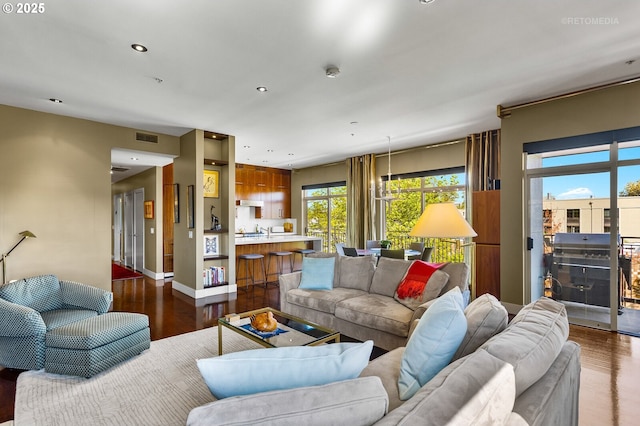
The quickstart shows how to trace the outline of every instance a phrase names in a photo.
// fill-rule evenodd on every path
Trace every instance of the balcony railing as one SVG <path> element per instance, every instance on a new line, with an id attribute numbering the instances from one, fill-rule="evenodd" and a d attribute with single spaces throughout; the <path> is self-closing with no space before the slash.
<path id="1" fill-rule="evenodd" d="M 424 241 L 426 247 L 433 247 L 430 262 L 463 262 L 465 258 L 465 248 L 457 242 L 433 238 L 420 238 L 408 236 L 409 230 L 405 232 L 388 233 L 386 239 L 391 241 L 391 249 L 409 248 L 411 242 L 420 242 Z M 307 235 L 316 238 L 321 238 L 322 242 L 322 251 L 327 252 L 335 252 L 335 243 L 346 243 L 346 232 L 334 232 L 330 234 L 326 231 L 317 230 L 307 231 Z"/>

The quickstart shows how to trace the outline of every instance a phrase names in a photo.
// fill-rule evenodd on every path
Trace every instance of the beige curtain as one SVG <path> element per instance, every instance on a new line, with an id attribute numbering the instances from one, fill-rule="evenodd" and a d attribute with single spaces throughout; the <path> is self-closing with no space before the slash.
<path id="1" fill-rule="evenodd" d="M 500 178 L 500 129 L 469 135 L 466 140 L 466 156 L 467 186 L 468 193 L 470 194 L 474 191 L 482 191 L 496 189 L 496 185 Z"/>
<path id="2" fill-rule="evenodd" d="M 347 168 L 347 214 L 346 237 L 346 245 L 350 247 L 364 248 L 367 239 L 375 239 L 374 214 L 374 199 L 371 192 L 371 182 L 375 182 L 375 155 L 371 154 L 361 156 L 353 157 L 346 160 Z"/>

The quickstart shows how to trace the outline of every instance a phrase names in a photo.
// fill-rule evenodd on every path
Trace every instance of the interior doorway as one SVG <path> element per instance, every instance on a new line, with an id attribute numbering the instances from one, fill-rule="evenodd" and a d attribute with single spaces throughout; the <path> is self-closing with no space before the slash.
<path id="1" fill-rule="evenodd" d="M 113 219 L 112 239 L 113 243 L 113 260 L 150 276 L 173 275 L 173 250 L 174 204 L 176 199 L 173 195 L 173 180 L 172 165 L 176 156 L 164 154 L 120 148 L 112 148 L 111 153 L 111 173 L 112 195 L 114 199 L 112 215 Z M 161 197 L 156 194 L 157 176 L 149 178 L 150 174 L 142 176 L 141 174 L 159 166 L 163 168 L 162 186 L 165 186 Z M 144 218 L 144 203 L 145 197 L 154 202 L 156 211 L 155 216 L 156 223 Z M 158 250 L 163 250 L 164 261 L 159 264 L 155 261 Z M 162 236 L 163 248 L 157 246 L 157 235 Z M 166 170 L 171 172 L 165 176 Z M 145 237 L 150 239 L 145 242 Z"/>
<path id="2" fill-rule="evenodd" d="M 124 193 L 123 200 L 122 216 L 124 241 L 123 242 L 123 261 L 124 265 L 138 271 L 143 271 L 144 267 L 144 189 L 140 188 L 135 190 Z M 114 232 L 114 239 L 116 238 Z"/>
<path id="3" fill-rule="evenodd" d="M 123 232 L 123 194 L 116 194 L 113 198 L 113 262 L 123 262 L 123 249 L 124 245 Z"/>

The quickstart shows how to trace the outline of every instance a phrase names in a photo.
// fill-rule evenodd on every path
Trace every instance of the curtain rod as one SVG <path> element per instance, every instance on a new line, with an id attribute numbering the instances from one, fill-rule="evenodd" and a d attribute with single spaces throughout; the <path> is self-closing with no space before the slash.
<path id="1" fill-rule="evenodd" d="M 640 76 L 630 78 L 583 89 L 581 89 L 563 94 L 549 97 L 537 100 L 514 105 L 512 106 L 504 107 L 501 105 L 497 105 L 497 116 L 502 119 L 511 116 L 512 111 L 527 107 L 541 104 L 556 100 L 564 99 L 596 91 L 603 89 L 615 87 L 637 82 L 640 81 Z"/>
<path id="2" fill-rule="evenodd" d="M 404 153 L 417 151 L 425 149 L 429 149 L 434 148 L 465 142 L 466 138 L 462 139 L 457 139 L 449 141 L 436 143 L 436 144 L 425 145 L 417 147 L 408 148 L 401 150 L 391 152 L 391 155 L 403 154 Z M 387 157 L 389 153 L 382 153 L 378 154 L 375 154 L 376 158 L 381 157 Z"/>
<path id="3" fill-rule="evenodd" d="M 406 149 L 397 151 L 392 151 L 391 154 L 392 155 L 400 154 L 424 149 L 428 149 L 465 142 L 466 138 L 462 139 L 457 139 L 449 141 L 436 143 L 437 144 L 425 145 Z M 345 160 L 314 166 L 312 167 L 327 167 L 344 164 Z M 387 157 L 387 152 L 384 153 L 374 154 L 376 158 L 383 157 Z"/>

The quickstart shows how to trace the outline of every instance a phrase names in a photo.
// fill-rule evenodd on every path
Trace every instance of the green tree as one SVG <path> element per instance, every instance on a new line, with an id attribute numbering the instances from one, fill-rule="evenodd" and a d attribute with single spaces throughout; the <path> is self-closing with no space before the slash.
<path id="1" fill-rule="evenodd" d="M 640 180 L 633 182 L 628 182 L 620 193 L 619 195 L 622 196 L 640 196 Z"/>
<path id="2" fill-rule="evenodd" d="M 400 180 L 401 191 L 399 195 L 399 199 L 387 204 L 386 209 L 386 228 L 387 236 L 391 238 L 407 236 L 419 218 L 423 210 L 422 200 L 424 196 L 424 206 L 432 203 L 451 202 L 457 203 L 459 208 L 464 208 L 459 192 L 445 189 L 444 188 L 460 185 L 459 179 L 457 175 L 453 175 L 446 177 L 443 176 L 439 177 L 433 176 L 425 177 L 425 188 L 434 188 L 433 192 L 422 192 L 420 185 L 420 178 L 408 179 Z M 395 180 L 391 185 L 395 193 L 398 184 Z M 443 191 L 438 191 L 437 188 L 443 188 Z"/>
<path id="3" fill-rule="evenodd" d="M 307 226 L 309 231 L 323 231 L 327 229 L 328 221 L 328 205 L 327 200 L 313 200 L 307 202 Z"/>
<path id="4" fill-rule="evenodd" d="M 305 193 L 305 197 L 309 198 L 314 197 L 319 197 L 314 199 L 307 199 L 306 230 L 308 235 L 322 236 L 323 240 L 323 249 L 331 251 L 334 243 L 337 241 L 344 241 L 344 237 L 346 233 L 346 186 L 335 187 L 310 190 Z"/>

